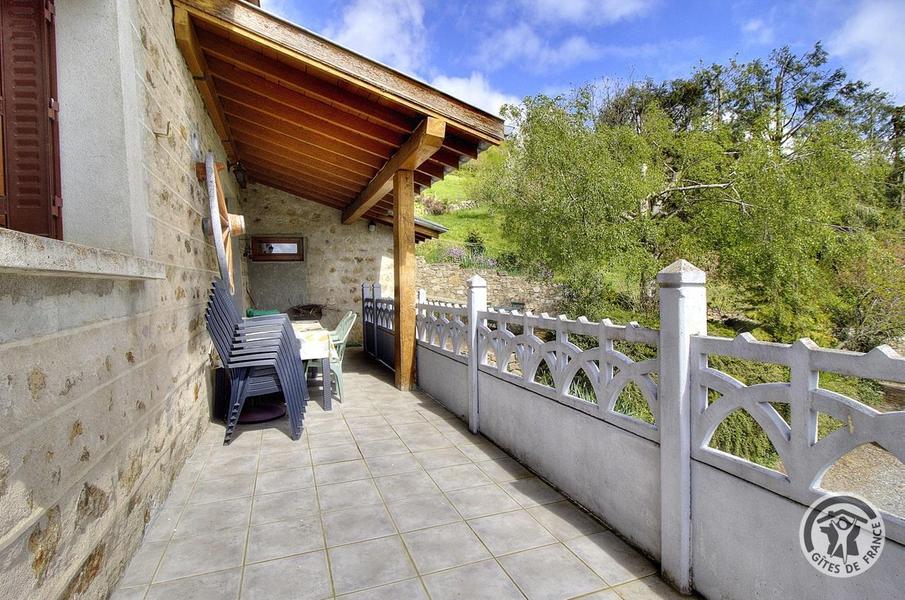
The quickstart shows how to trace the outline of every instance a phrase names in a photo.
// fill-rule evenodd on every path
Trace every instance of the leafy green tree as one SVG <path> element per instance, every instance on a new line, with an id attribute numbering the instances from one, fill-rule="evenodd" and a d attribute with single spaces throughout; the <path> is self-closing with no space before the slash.
<path id="1" fill-rule="evenodd" d="M 518 250 L 518 262 L 565 283 L 572 293 L 570 310 L 598 317 L 617 308 L 656 315 L 655 273 L 678 256 L 689 258 L 709 270 L 717 285 L 731 290 L 731 305 L 758 323 L 762 332 L 781 340 L 808 334 L 825 343 L 836 339 L 858 348 L 905 333 L 903 319 L 882 319 L 879 315 L 905 314 L 901 288 L 884 283 L 902 271 L 902 227 L 895 186 L 901 151 L 887 96 L 861 82 L 850 82 L 843 71 L 826 69 L 826 53 L 819 45 L 799 57 L 784 47 L 763 60 L 697 69 L 689 78 L 657 84 L 647 81 L 620 89 L 579 88 L 571 96 L 535 96 L 507 112 L 517 132 L 492 159 L 475 167 L 475 196 L 485 200 L 504 218 L 505 234 Z"/>

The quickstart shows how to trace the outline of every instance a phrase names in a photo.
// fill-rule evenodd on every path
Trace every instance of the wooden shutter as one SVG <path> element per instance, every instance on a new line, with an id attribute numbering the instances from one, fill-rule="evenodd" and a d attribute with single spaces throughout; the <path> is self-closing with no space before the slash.
<path id="1" fill-rule="evenodd" d="M 54 22 L 55 15 L 53 0 L 0 0 L 0 105 L 2 149 L 4 171 L 0 191 L 0 223 L 10 228 L 29 233 L 60 238 L 62 234 L 57 115 Z"/>

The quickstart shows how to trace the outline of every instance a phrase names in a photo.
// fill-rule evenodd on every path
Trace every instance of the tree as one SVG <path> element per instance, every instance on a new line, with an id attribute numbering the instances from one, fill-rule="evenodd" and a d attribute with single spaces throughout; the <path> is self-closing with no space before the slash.
<path id="1" fill-rule="evenodd" d="M 891 211 L 891 187 L 897 182 L 893 159 L 902 155 L 886 95 L 862 83 L 849 81 L 842 70 L 825 70 L 826 54 L 819 45 L 801 57 L 782 47 L 766 59 L 697 69 L 690 77 L 657 84 L 649 80 L 622 88 L 583 86 L 569 96 L 527 98 L 522 106 L 507 109 L 517 132 L 476 180 L 479 191 L 504 218 L 505 233 L 519 250 L 520 262 L 552 275 L 571 289 L 572 310 L 600 317 L 615 307 L 655 315 L 657 271 L 680 255 L 710 270 L 718 289 L 732 289 L 716 301 L 757 321 L 764 333 L 783 340 L 809 333 L 830 342 L 834 336 L 858 346 L 905 332 L 902 319 L 879 320 L 872 315 L 903 307 L 901 295 L 881 281 L 901 267 L 902 226 L 897 203 Z M 873 262 L 860 278 L 851 261 L 866 251 Z"/>

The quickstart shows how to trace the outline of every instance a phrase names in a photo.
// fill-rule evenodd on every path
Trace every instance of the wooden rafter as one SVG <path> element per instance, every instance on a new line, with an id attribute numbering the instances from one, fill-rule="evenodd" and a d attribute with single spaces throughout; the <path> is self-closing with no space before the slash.
<path id="1" fill-rule="evenodd" d="M 356 95 L 344 92 L 338 88 L 306 73 L 244 47 L 234 44 L 219 36 L 199 29 L 198 37 L 206 54 L 219 60 L 279 84 L 292 90 L 402 133 L 413 130 L 417 120 Z"/>
<path id="2" fill-rule="evenodd" d="M 231 139 L 229 125 L 224 115 L 213 81 L 212 81 L 189 14 L 184 8 L 176 6 L 174 10 L 174 29 L 176 41 L 186 61 L 187 66 L 192 75 L 216 131 L 230 160 L 235 160 L 236 156 Z"/>
<path id="3" fill-rule="evenodd" d="M 426 117 L 411 136 L 386 163 L 354 201 L 343 211 L 342 222 L 346 224 L 356 221 L 393 188 L 393 177 L 398 170 L 414 170 L 429 158 L 442 144 L 446 130 L 446 125 L 445 121 L 431 117 Z"/>

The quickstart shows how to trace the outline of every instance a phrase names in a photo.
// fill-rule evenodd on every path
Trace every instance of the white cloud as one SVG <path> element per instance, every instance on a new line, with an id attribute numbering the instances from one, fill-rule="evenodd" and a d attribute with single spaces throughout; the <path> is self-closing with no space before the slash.
<path id="1" fill-rule="evenodd" d="M 775 32 L 772 26 L 762 19 L 758 18 L 753 18 L 742 24 L 742 31 L 746 39 L 752 42 L 764 45 L 772 44 L 775 38 Z"/>
<path id="2" fill-rule="evenodd" d="M 568 66 L 597 58 L 601 53 L 600 49 L 582 36 L 575 35 L 555 44 L 543 39 L 526 23 L 520 23 L 502 31 L 498 36 L 485 42 L 480 51 L 481 63 L 497 70 L 510 63 L 517 63 L 529 70 L 536 71 L 545 71 Z"/>
<path id="3" fill-rule="evenodd" d="M 263 9 L 284 19 L 292 22 L 298 25 L 305 26 L 304 16 L 297 3 L 293 0 L 262 0 L 260 4 Z"/>
<path id="4" fill-rule="evenodd" d="M 899 101 L 905 100 L 905 79 L 901 67 L 905 54 L 905 2 L 892 0 L 881 1 L 875 0 L 868 0 L 861 3 L 853 14 L 831 38 L 829 46 L 830 51 L 846 58 L 851 66 L 850 70 L 853 75 L 895 95 Z"/>
<path id="5" fill-rule="evenodd" d="M 325 37 L 364 55 L 382 62 L 402 71 L 413 74 L 423 67 L 427 48 L 427 37 L 424 22 L 424 9 L 421 0 L 355 0 L 344 8 L 340 22 L 325 28 Z"/>
<path id="6" fill-rule="evenodd" d="M 609 24 L 643 14 L 655 4 L 657 0 L 520 0 L 523 6 L 537 21 L 552 23 L 560 22 L 586 26 L 595 25 Z"/>
<path id="7" fill-rule="evenodd" d="M 442 75 L 436 77 L 431 81 L 431 85 L 455 97 L 487 111 L 498 116 L 503 104 L 517 104 L 521 101 L 517 97 L 503 93 L 493 88 L 483 75 L 474 71 L 469 77 L 453 77 Z"/>

